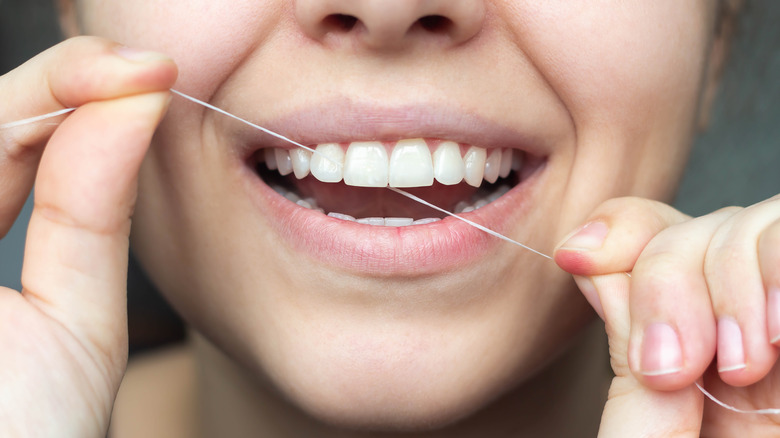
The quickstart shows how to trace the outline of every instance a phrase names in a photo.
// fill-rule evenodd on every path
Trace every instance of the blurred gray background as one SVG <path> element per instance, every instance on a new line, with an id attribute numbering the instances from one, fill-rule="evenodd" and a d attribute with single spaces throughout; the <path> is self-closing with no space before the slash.
<path id="1" fill-rule="evenodd" d="M 780 0 L 748 0 L 739 20 L 737 33 L 719 97 L 713 112 L 710 129 L 698 137 L 676 205 L 687 214 L 701 215 L 727 205 L 748 205 L 780 193 Z M 0 74 L 7 72 L 60 39 L 52 6 L 54 0 L 0 0 Z M 131 342 L 135 350 L 182 338 L 181 324 L 154 291 L 135 264 L 131 264 L 129 284 L 129 302 Z M 0 242 L 0 285 L 19 289 L 23 243 L 30 210 L 29 201 L 23 213 L 7 237 Z"/>

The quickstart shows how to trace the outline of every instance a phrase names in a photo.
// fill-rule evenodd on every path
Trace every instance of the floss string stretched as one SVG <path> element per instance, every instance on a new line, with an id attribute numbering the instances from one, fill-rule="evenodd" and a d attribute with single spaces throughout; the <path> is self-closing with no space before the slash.
<path id="1" fill-rule="evenodd" d="M 0 130 L 13 128 L 26 125 L 35 123 L 62 115 L 72 112 L 76 110 L 76 108 L 66 108 L 61 110 L 56 111 L 46 114 L 38 116 L 28 118 L 3 124 L 0 124 Z"/>

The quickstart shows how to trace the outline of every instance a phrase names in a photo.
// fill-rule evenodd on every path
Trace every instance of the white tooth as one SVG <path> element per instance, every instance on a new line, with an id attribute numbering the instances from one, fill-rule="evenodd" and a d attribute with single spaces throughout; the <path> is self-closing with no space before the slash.
<path id="1" fill-rule="evenodd" d="M 513 154 L 512 165 L 512 170 L 520 172 L 519 171 L 521 170 L 523 163 L 523 158 L 522 153 L 515 153 Z"/>
<path id="2" fill-rule="evenodd" d="M 484 199 L 482 199 L 478 201 L 473 206 L 475 210 L 481 208 L 485 206 L 490 202 Z"/>
<path id="3" fill-rule="evenodd" d="M 312 155 L 310 164 L 311 166 L 311 172 L 314 177 L 320 181 L 336 183 L 341 181 L 343 176 L 344 151 L 339 144 L 331 143 L 317 145 L 316 150 L 317 153 Z"/>
<path id="4" fill-rule="evenodd" d="M 325 213 L 324 209 L 320 208 L 314 208 L 313 210 L 323 214 Z"/>
<path id="5" fill-rule="evenodd" d="M 335 212 L 329 212 L 327 216 L 332 217 L 338 219 L 351 221 L 355 222 L 355 218 L 349 215 L 344 214 Z"/>
<path id="6" fill-rule="evenodd" d="M 312 205 L 306 201 L 304 200 L 299 200 L 295 203 L 300 206 L 308 209 L 312 209 Z"/>
<path id="7" fill-rule="evenodd" d="M 490 183 L 495 183 L 498 179 L 501 163 L 502 154 L 501 150 L 497 148 L 492 148 L 486 160 L 484 173 L 483 178 Z"/>
<path id="8" fill-rule="evenodd" d="M 344 183 L 351 186 L 370 187 L 386 187 L 388 183 L 388 159 L 387 152 L 383 144 L 379 142 L 354 142 L 349 145 L 344 163 Z"/>
<path id="9" fill-rule="evenodd" d="M 509 191 L 509 187 L 505 185 L 502 185 L 493 193 L 487 198 L 489 202 L 492 202 L 498 199 Z"/>
<path id="10" fill-rule="evenodd" d="M 449 141 L 445 141 L 440 144 L 433 155 L 433 162 L 434 176 L 439 183 L 446 185 L 452 185 L 460 183 L 463 179 L 464 175 L 464 164 L 460 152 L 460 146 L 456 143 Z"/>
<path id="11" fill-rule="evenodd" d="M 433 183 L 434 175 L 431 154 L 426 142 L 422 139 L 405 139 L 397 142 L 394 148 L 390 159 L 389 172 L 389 185 L 392 187 L 416 187 L 431 186 Z"/>
<path id="12" fill-rule="evenodd" d="M 317 203 L 315 199 L 311 197 L 307 197 L 307 198 L 302 199 L 314 207 L 318 206 L 317 205 Z"/>
<path id="13" fill-rule="evenodd" d="M 390 217 L 384 219 L 384 225 L 391 227 L 400 227 L 412 225 L 414 221 L 412 218 Z"/>
<path id="14" fill-rule="evenodd" d="M 471 146 L 463 157 L 465 168 L 464 178 L 468 184 L 479 188 L 483 179 L 487 154 L 485 149 L 480 147 Z"/>
<path id="15" fill-rule="evenodd" d="M 460 213 L 468 213 L 473 211 L 476 209 L 472 206 L 471 206 L 464 208 L 462 212 Z"/>
<path id="16" fill-rule="evenodd" d="M 275 152 L 274 148 L 267 148 L 263 149 L 266 166 L 269 170 L 274 170 L 278 169 L 276 159 Z"/>
<path id="17" fill-rule="evenodd" d="M 291 191 L 289 191 L 284 194 L 284 196 L 285 198 L 294 203 L 298 202 L 300 199 L 300 197 L 295 193 Z"/>
<path id="18" fill-rule="evenodd" d="M 280 174 L 284 176 L 288 175 L 292 173 L 293 169 L 289 153 L 286 149 L 274 148 L 277 167 Z"/>
<path id="19" fill-rule="evenodd" d="M 356 222 L 363 224 L 378 226 L 384 226 L 384 218 L 380 217 L 369 217 L 371 218 L 366 218 L 356 219 Z"/>
<path id="20" fill-rule="evenodd" d="M 510 148 L 505 148 L 502 153 L 501 164 L 499 174 L 500 178 L 506 178 L 512 170 L 513 150 Z"/>
<path id="21" fill-rule="evenodd" d="M 307 150 L 301 148 L 291 149 L 289 153 L 294 173 L 297 179 L 301 179 L 305 177 L 309 174 L 310 170 L 311 152 Z"/>
<path id="22" fill-rule="evenodd" d="M 437 222 L 441 220 L 442 219 L 436 218 L 425 218 L 423 219 L 415 220 L 412 225 L 422 225 Z"/>
<path id="23" fill-rule="evenodd" d="M 463 212 L 464 209 L 470 205 L 468 203 L 464 201 L 461 201 L 457 203 L 454 210 L 454 213 L 459 213 Z"/>

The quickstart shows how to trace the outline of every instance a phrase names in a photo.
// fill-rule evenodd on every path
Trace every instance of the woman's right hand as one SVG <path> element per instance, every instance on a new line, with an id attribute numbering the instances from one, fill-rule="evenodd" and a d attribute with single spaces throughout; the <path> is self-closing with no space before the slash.
<path id="1" fill-rule="evenodd" d="M 0 287 L 0 436 L 102 437 L 106 435 L 111 409 L 127 362 L 126 277 L 130 219 L 135 202 L 138 171 L 154 131 L 165 112 L 177 71 L 173 61 L 159 54 L 131 50 L 99 38 L 79 37 L 61 43 L 0 78 L 0 125 L 69 107 L 79 108 L 58 125 L 49 121 L 0 129 L 0 238 L 9 231 L 35 182 L 35 203 L 29 225 L 24 256 L 21 293 Z"/>

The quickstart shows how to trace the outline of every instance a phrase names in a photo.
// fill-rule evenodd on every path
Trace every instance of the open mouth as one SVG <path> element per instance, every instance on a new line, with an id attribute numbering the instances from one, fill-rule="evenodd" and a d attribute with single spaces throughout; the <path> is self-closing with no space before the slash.
<path id="1" fill-rule="evenodd" d="M 249 157 L 249 163 L 264 182 L 283 197 L 301 207 L 318 211 L 333 218 L 369 225 L 398 227 L 430 224 L 443 219 L 441 213 L 386 189 L 387 186 L 402 188 L 446 210 L 456 213 L 469 213 L 492 203 L 533 175 L 544 164 L 544 159 L 514 148 L 484 148 L 445 140 L 416 138 L 400 140 L 395 142 L 359 141 L 348 143 L 326 143 L 313 146 L 317 154 L 300 148 L 292 149 L 272 147 L 257 150 Z"/>

